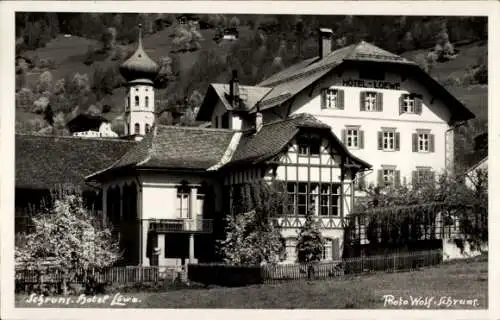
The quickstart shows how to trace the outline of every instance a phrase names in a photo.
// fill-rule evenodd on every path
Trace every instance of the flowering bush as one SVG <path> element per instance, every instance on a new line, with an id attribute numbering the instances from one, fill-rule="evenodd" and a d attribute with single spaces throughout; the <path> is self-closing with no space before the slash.
<path id="1" fill-rule="evenodd" d="M 86 209 L 81 196 L 78 192 L 63 192 L 58 198 L 54 199 L 52 207 L 42 209 L 33 219 L 34 230 L 26 235 L 24 239 L 16 244 L 15 256 L 16 266 L 26 269 L 37 270 L 41 274 L 45 274 L 50 269 L 63 275 L 63 293 L 67 294 L 67 286 L 77 275 L 77 270 L 87 270 L 93 268 L 104 268 L 112 265 L 121 257 L 118 244 L 112 237 L 111 230 L 108 228 Z M 42 265 L 49 261 L 49 268 Z"/>

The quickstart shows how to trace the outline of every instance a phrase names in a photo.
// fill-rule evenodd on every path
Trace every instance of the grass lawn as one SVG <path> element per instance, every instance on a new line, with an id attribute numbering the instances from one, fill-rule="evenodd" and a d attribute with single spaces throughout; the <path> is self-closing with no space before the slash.
<path id="1" fill-rule="evenodd" d="M 270 285 L 257 285 L 245 287 L 231 288 L 186 289 L 162 292 L 121 293 L 125 296 L 134 297 L 141 302 L 126 303 L 126 308 L 267 308 L 296 309 L 395 308 L 426 308 L 426 306 L 412 306 L 411 297 L 434 298 L 428 306 L 432 309 L 438 308 L 463 309 L 487 309 L 488 268 L 487 261 L 462 261 L 424 269 L 420 271 L 387 274 L 381 273 L 335 280 L 301 281 Z M 79 305 L 74 302 L 67 304 L 44 304 L 43 307 L 110 307 L 111 294 L 108 301 L 100 304 L 92 303 Z M 475 306 L 457 304 L 449 306 L 438 304 L 442 297 L 453 299 L 477 299 Z M 408 306 L 384 306 L 384 295 L 392 295 L 397 302 L 401 298 L 408 301 Z M 16 307 L 32 307 L 34 304 L 27 303 L 28 295 L 16 295 Z M 75 301 L 79 297 L 72 297 Z"/>

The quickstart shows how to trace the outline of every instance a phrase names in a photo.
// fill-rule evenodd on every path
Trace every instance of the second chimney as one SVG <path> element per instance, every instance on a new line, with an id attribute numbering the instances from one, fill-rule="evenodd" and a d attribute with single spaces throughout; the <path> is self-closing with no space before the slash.
<path id="1" fill-rule="evenodd" d="M 319 55 L 320 59 L 324 58 L 331 52 L 332 48 L 332 37 L 333 33 L 332 29 L 326 28 L 320 28 L 319 31 Z"/>
<path id="2" fill-rule="evenodd" d="M 233 107 L 234 108 L 238 108 L 239 96 L 239 82 L 236 69 L 235 71 L 234 69 L 232 72 L 232 78 L 230 81 L 230 102 Z"/>

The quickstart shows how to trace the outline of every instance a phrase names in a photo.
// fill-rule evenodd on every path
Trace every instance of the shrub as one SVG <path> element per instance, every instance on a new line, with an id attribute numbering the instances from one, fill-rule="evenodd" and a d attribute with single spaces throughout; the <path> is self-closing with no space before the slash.
<path id="1" fill-rule="evenodd" d="M 22 267 L 38 271 L 42 274 L 47 274 L 50 270 L 41 266 L 41 262 L 50 261 L 50 265 L 54 272 L 62 273 L 62 293 L 68 294 L 68 285 L 77 275 L 74 270 L 97 268 L 102 268 L 112 265 L 120 258 L 118 243 L 113 239 L 110 229 L 100 223 L 101 218 L 94 215 L 86 209 L 81 193 L 77 190 L 62 188 L 52 192 L 53 202 L 50 207 L 43 207 L 33 219 L 34 231 L 26 235 L 25 245 L 16 248 L 15 253 L 16 265 Z"/>

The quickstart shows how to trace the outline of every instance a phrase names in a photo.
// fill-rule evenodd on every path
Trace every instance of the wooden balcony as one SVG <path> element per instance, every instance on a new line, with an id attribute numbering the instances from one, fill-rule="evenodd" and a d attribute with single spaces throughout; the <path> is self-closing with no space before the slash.
<path id="1" fill-rule="evenodd" d="M 212 233 L 213 229 L 213 219 L 187 219 L 179 218 L 177 219 L 149 219 L 149 230 L 159 233 Z"/>

